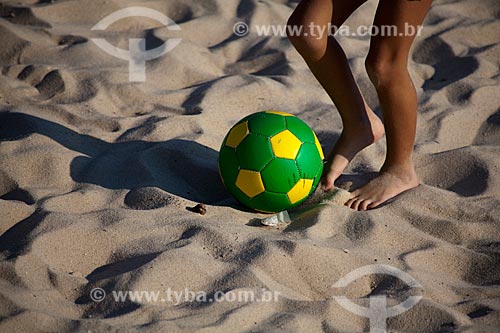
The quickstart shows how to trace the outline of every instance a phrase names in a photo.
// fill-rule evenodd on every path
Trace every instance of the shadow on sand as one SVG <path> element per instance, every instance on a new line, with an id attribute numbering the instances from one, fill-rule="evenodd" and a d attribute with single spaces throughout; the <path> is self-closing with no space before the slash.
<path id="1" fill-rule="evenodd" d="M 132 189 L 138 187 L 157 187 L 165 191 L 188 200 L 210 204 L 219 204 L 230 197 L 224 189 L 219 177 L 217 164 L 218 152 L 193 141 L 178 139 L 173 139 L 162 142 L 133 141 L 110 143 L 89 135 L 80 134 L 68 128 L 53 122 L 33 116 L 20 113 L 8 112 L 1 112 L 0 117 L 0 141 L 12 141 L 21 139 L 35 133 L 46 136 L 71 150 L 82 154 L 71 161 L 71 177 L 75 182 L 95 184 L 110 189 Z"/>

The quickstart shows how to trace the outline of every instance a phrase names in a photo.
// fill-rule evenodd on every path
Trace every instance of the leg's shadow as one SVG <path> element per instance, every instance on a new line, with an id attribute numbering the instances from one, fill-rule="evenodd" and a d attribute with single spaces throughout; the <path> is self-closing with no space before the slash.
<path id="1" fill-rule="evenodd" d="M 18 140 L 35 133 L 47 136 L 67 148 L 82 154 L 73 159 L 70 167 L 72 179 L 76 182 L 95 184 L 110 189 L 131 189 L 137 187 L 158 187 L 170 193 L 189 200 L 210 204 L 218 204 L 230 197 L 224 189 L 219 177 L 217 164 L 218 152 L 210 148 L 195 142 L 181 139 L 173 139 L 162 142 L 133 141 L 114 143 L 110 143 L 88 135 L 80 134 L 59 124 L 37 117 L 20 113 L 2 112 L 0 116 L 0 142 Z"/>

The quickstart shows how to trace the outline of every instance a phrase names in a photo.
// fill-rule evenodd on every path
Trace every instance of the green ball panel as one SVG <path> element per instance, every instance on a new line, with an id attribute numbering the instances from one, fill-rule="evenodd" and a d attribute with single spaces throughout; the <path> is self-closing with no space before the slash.
<path id="1" fill-rule="evenodd" d="M 263 180 L 266 191 L 269 191 L 279 193 L 287 193 L 296 183 L 300 178 L 299 171 L 295 162 L 295 161 L 287 159 L 279 158 L 274 158 L 261 172 L 261 176 Z"/>
<path id="2" fill-rule="evenodd" d="M 267 191 L 262 193 L 251 199 L 251 208 L 261 211 L 265 212 L 274 213 L 282 211 L 288 209 L 291 205 L 286 194 L 283 194 L 268 192 Z"/>
<path id="3" fill-rule="evenodd" d="M 249 134 L 243 140 L 236 149 L 237 154 L 240 166 L 243 169 L 258 171 L 262 170 L 266 164 L 267 164 L 272 160 L 273 156 L 271 145 L 268 138 L 261 136 Z"/>
<path id="4" fill-rule="evenodd" d="M 314 143 L 315 142 L 314 135 L 312 130 L 305 122 L 300 119 L 296 117 L 286 117 L 287 128 L 302 142 Z"/>
<path id="5" fill-rule="evenodd" d="M 243 205 L 251 209 L 253 209 L 251 199 L 249 198 L 240 190 L 233 184 L 233 187 L 229 191 L 233 196 L 239 202 Z"/>
<path id="6" fill-rule="evenodd" d="M 315 144 L 309 143 L 303 143 L 297 155 L 296 161 L 300 174 L 301 178 L 313 179 L 316 175 L 320 166 L 322 167 L 323 163 L 317 148 Z"/>
<path id="7" fill-rule="evenodd" d="M 314 179 L 312 188 L 311 193 L 315 190 L 319 183 L 321 179 L 323 170 L 323 163 L 319 168 L 317 173 Z"/>
<path id="8" fill-rule="evenodd" d="M 249 121 L 249 129 L 250 133 L 262 135 L 270 137 L 286 129 L 285 117 L 280 115 L 267 113 L 265 112 L 261 112 L 256 114 Z"/>
<path id="9" fill-rule="evenodd" d="M 219 168 L 220 174 L 223 180 L 224 185 L 234 184 L 236 180 L 238 174 L 239 168 L 239 163 L 237 155 L 235 149 L 226 146 L 222 146 L 220 150 L 219 155 Z"/>

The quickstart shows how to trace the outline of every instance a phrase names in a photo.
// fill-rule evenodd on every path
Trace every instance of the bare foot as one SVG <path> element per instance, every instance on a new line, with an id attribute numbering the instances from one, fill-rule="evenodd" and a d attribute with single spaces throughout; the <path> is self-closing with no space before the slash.
<path id="1" fill-rule="evenodd" d="M 329 158 L 329 161 L 323 177 L 321 183 L 323 190 L 329 190 L 333 188 L 334 182 L 341 174 L 353 157 L 359 152 L 368 146 L 379 140 L 384 134 L 384 126 L 378 117 L 367 105 L 367 111 L 369 118 L 369 124 L 365 125 L 358 124 L 352 129 L 344 128 Z"/>
<path id="2" fill-rule="evenodd" d="M 399 170 L 396 168 L 384 170 L 384 168 L 377 177 L 362 187 L 356 190 L 351 193 L 351 199 L 346 202 L 345 205 L 355 210 L 365 210 L 374 208 L 405 191 L 418 186 L 419 182 L 413 167 L 411 167 L 404 170 Z"/>

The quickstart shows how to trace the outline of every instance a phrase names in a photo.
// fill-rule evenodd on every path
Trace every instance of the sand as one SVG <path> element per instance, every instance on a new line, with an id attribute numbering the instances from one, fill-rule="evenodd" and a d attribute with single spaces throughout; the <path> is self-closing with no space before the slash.
<path id="1" fill-rule="evenodd" d="M 425 22 L 425 28 L 415 44 L 409 66 L 419 97 L 418 133 L 415 148 L 416 169 L 422 184 L 375 210 L 357 213 L 341 205 L 327 204 L 293 215 L 293 222 L 281 228 L 261 227 L 250 222 L 263 216 L 244 209 L 224 190 L 217 172 L 218 147 L 227 131 L 241 117 L 260 110 L 276 109 L 294 113 L 313 127 L 327 153 L 342 129 L 337 111 L 286 38 L 251 35 L 240 39 L 232 34 L 233 23 L 241 20 L 253 24 L 284 24 L 297 2 L 276 0 L 145 1 L 139 4 L 160 11 L 176 21 L 182 30 L 174 33 L 152 19 L 126 18 L 102 32 L 90 31 L 91 27 L 113 11 L 139 3 L 127 1 L 50 1 L 20 0 L 0 3 L 0 251 L 0 332 L 103 332 L 107 331 L 180 332 L 368 332 L 370 321 L 343 308 L 332 296 L 345 295 L 362 306 L 370 295 L 386 295 L 394 305 L 416 294 L 424 298 L 408 311 L 386 320 L 388 329 L 395 332 L 498 332 L 500 328 L 500 38 L 499 3 L 494 0 L 435 1 Z M 281 293 L 274 302 L 182 302 L 114 301 L 111 291 L 182 291 L 186 289 L 208 293 L 249 290 L 261 294 L 263 289 Z M 146 82 L 128 82 L 128 63 L 106 54 L 89 39 L 100 36 L 125 49 L 131 36 L 146 38 L 148 47 L 155 47 L 176 35 L 183 41 L 169 54 L 147 62 Z M 379 113 L 376 94 L 363 69 L 369 37 L 339 37 L 368 103 Z M 354 187 L 372 177 L 384 161 L 385 139 L 359 153 L 342 178 Z M 352 270 L 371 264 L 386 264 L 410 274 L 421 286 L 417 291 L 392 276 L 377 274 L 364 277 L 340 291 L 331 286 Z M 347 21 L 349 25 L 369 24 L 377 2 L 369 1 Z M 109 294 L 99 303 L 89 297 L 93 288 L 101 288 Z M 207 205 L 205 216 L 188 209 L 199 203 Z"/>

